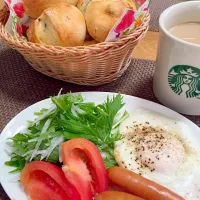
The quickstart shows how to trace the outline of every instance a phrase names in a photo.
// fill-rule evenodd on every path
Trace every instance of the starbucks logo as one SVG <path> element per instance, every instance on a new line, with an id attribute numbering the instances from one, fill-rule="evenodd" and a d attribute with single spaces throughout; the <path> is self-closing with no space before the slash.
<path id="1" fill-rule="evenodd" d="M 177 65 L 170 69 L 168 76 L 169 86 L 170 84 L 171 89 L 178 95 L 185 96 L 183 97 L 190 98 L 199 98 L 200 100 L 200 69 L 191 66 L 185 65 Z"/>

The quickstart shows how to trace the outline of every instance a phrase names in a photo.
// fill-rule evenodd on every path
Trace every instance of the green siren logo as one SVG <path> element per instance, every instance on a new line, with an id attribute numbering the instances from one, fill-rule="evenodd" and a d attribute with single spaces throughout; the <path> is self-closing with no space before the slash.
<path id="1" fill-rule="evenodd" d="M 191 66 L 185 65 L 177 65 L 170 69 L 168 76 L 168 78 L 169 84 L 172 90 L 177 94 L 183 96 L 187 98 L 199 98 L 200 100 L 200 69 Z"/>

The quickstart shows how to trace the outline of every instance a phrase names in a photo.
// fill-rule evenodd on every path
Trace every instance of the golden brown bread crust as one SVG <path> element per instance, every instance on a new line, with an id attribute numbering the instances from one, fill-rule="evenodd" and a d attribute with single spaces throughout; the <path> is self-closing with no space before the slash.
<path id="1" fill-rule="evenodd" d="M 60 3 L 50 8 L 45 10 L 41 16 L 33 23 L 28 31 L 28 37 L 29 41 L 48 45 L 61 46 L 65 47 L 66 46 L 76 46 L 83 45 L 85 39 L 86 33 L 86 26 L 84 17 L 80 11 L 75 6 L 65 3 Z"/>
<path id="2" fill-rule="evenodd" d="M 77 4 L 77 8 L 83 13 L 84 16 L 85 14 L 87 7 L 91 0 L 78 0 Z"/>
<path id="3" fill-rule="evenodd" d="M 31 24 L 28 30 L 27 31 L 27 36 L 29 41 L 32 42 L 37 43 L 41 43 L 38 39 L 35 34 L 35 19 Z"/>
<path id="4" fill-rule="evenodd" d="M 76 5 L 78 0 L 23 0 L 24 5 L 25 9 L 25 11 L 29 16 L 33 18 L 37 18 L 42 14 L 44 10 L 52 6 L 53 6 L 58 3 L 68 3 L 74 5 Z"/>
<path id="5" fill-rule="evenodd" d="M 114 25 L 121 16 L 125 8 L 130 8 L 135 10 L 136 8 L 135 4 L 130 0 L 92 0 L 87 7 L 86 11 L 85 16 L 87 27 L 87 29 L 90 35 L 96 40 L 100 42 L 104 42 L 109 32 Z"/>

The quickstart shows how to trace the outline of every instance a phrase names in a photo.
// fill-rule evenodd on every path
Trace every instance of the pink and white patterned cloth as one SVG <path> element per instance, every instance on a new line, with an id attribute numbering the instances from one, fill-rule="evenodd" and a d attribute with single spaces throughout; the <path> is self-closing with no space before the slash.
<path id="1" fill-rule="evenodd" d="M 117 39 L 129 33 L 142 24 L 143 20 L 145 15 L 148 10 L 148 5 L 149 7 L 150 0 L 137 0 L 137 4 L 139 4 L 143 3 L 139 8 L 139 9 L 135 11 L 130 9 L 125 9 L 120 19 L 118 20 L 109 33 L 105 41 L 112 41 Z"/>
<path id="2" fill-rule="evenodd" d="M 17 37 L 22 39 L 26 39 L 26 32 L 29 26 L 27 24 L 29 17 L 30 16 L 26 15 L 23 2 L 20 0 L 5 0 L 5 2 L 8 6 L 10 11 L 10 16 L 9 20 L 11 20 L 11 21 L 10 25 L 12 26 L 11 28 L 13 32 L 13 35 Z"/>

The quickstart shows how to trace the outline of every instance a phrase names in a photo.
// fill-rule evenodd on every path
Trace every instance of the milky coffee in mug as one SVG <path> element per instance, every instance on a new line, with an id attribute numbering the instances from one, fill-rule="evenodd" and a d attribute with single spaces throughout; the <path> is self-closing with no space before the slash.
<path id="1" fill-rule="evenodd" d="M 162 13 L 159 20 L 160 32 L 159 42 L 156 63 L 156 67 L 154 77 L 153 91 L 160 102 L 178 112 L 190 115 L 200 115 L 200 1 L 190 1 L 177 4 L 169 8 Z"/>
<path id="2" fill-rule="evenodd" d="M 169 30 L 170 34 L 171 34 L 176 37 L 187 42 L 195 44 L 199 44 L 200 46 L 200 23 L 182 23 L 184 24 L 180 24 L 173 27 Z"/>

